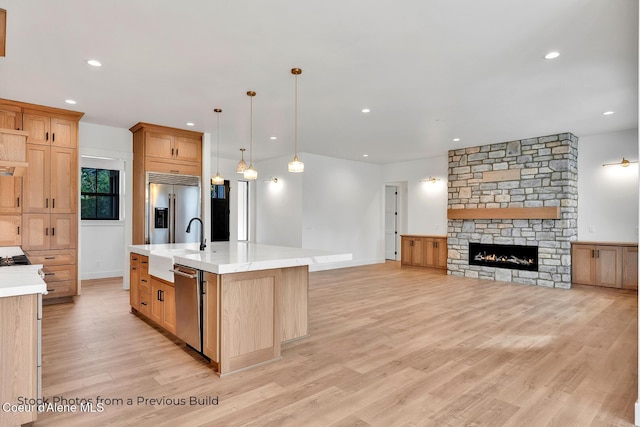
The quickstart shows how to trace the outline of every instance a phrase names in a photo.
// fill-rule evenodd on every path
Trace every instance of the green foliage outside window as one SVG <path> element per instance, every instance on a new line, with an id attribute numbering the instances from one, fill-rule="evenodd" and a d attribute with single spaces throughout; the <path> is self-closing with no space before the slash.
<path id="1" fill-rule="evenodd" d="M 113 170 L 90 168 L 82 168 L 81 177 L 81 218 L 85 220 L 119 220 L 119 171 Z"/>

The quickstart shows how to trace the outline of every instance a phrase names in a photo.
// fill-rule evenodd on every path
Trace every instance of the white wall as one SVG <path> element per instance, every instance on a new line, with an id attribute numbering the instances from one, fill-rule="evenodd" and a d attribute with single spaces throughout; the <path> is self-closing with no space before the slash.
<path id="1" fill-rule="evenodd" d="M 407 182 L 406 209 L 406 222 L 400 226 L 400 234 L 409 234 L 436 235 L 442 236 L 447 234 L 447 195 L 448 157 L 446 155 L 416 160 L 408 162 L 396 163 L 383 166 L 382 171 L 383 181 L 388 184 L 403 182 Z M 435 183 L 419 181 L 431 177 L 439 179 Z"/>
<path id="2" fill-rule="evenodd" d="M 578 145 L 578 240 L 587 241 L 638 242 L 638 164 L 632 164 L 628 167 L 612 166 L 603 167 L 602 163 L 620 162 L 623 157 L 629 160 L 638 160 L 638 136 L 637 129 L 599 135 L 580 137 Z"/>
<path id="3" fill-rule="evenodd" d="M 124 129 L 79 122 L 79 143 L 80 165 L 110 168 L 120 164 L 124 171 L 121 175 L 121 188 L 124 192 L 124 209 L 123 216 L 120 221 L 80 221 L 79 240 L 79 280 L 119 276 L 124 276 L 125 288 L 128 288 L 128 281 L 129 275 L 125 273 L 125 268 L 128 264 L 128 253 L 126 249 L 131 241 L 132 147 L 132 133 Z M 100 159 L 95 157 L 102 157 L 108 159 Z"/>

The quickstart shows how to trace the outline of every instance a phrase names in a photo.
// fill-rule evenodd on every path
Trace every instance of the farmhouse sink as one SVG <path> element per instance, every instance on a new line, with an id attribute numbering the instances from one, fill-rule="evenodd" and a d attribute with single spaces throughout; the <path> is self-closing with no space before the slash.
<path id="1" fill-rule="evenodd" d="M 183 255 L 198 254 L 200 251 L 196 249 L 190 249 L 183 248 L 179 249 L 174 249 L 163 251 L 154 251 L 150 253 L 148 267 L 150 275 L 157 277 L 172 283 L 174 282 L 174 274 L 170 271 L 173 269 L 174 261 L 174 257 Z"/>

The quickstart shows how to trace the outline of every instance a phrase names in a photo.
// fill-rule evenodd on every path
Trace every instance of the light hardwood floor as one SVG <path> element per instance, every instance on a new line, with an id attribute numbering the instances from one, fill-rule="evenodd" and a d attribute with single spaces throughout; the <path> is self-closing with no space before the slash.
<path id="1" fill-rule="evenodd" d="M 588 287 L 565 290 L 451 277 L 416 268 L 401 268 L 397 262 L 376 265 L 314 273 L 310 275 L 310 337 L 284 346 L 281 360 L 219 379 L 201 359 L 176 339 L 129 313 L 128 292 L 121 289 L 121 280 L 83 282 L 83 294 L 72 304 L 45 307 L 43 323 L 43 388 L 45 397 L 123 399 L 125 404 L 106 406 L 102 413 L 41 413 L 36 426 L 134 425 L 139 426 L 505 426 L 632 426 L 637 390 L 637 293 Z M 219 405 L 190 404 L 189 398 L 218 397 Z M 165 398 L 173 402 L 139 401 Z M 186 398 L 186 405 L 169 404 Z"/>

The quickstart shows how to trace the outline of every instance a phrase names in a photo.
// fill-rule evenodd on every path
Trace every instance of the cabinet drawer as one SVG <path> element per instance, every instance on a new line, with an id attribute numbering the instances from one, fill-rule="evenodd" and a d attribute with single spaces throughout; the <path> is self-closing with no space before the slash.
<path id="1" fill-rule="evenodd" d="M 143 314 L 148 317 L 150 316 L 151 300 L 151 296 L 150 292 L 147 292 L 142 290 L 141 289 L 139 299 L 140 297 L 139 308 L 139 312 Z"/>
<path id="2" fill-rule="evenodd" d="M 76 280 L 68 280 L 70 281 L 47 282 L 47 288 L 48 294 L 43 297 L 46 299 L 76 295 Z"/>
<path id="3" fill-rule="evenodd" d="M 175 174 L 192 175 L 201 176 L 201 163 L 180 163 L 173 161 L 158 161 L 154 159 L 147 158 L 145 161 L 145 170 L 149 172 L 171 173 Z"/>
<path id="4" fill-rule="evenodd" d="M 76 250 L 60 250 L 58 251 L 27 251 L 26 254 L 32 264 L 41 264 L 45 266 L 76 264 Z"/>
<path id="5" fill-rule="evenodd" d="M 140 277 L 139 286 L 140 292 L 151 292 L 150 282 L 150 278 L 149 274 L 142 271 L 140 273 Z"/>
<path id="6" fill-rule="evenodd" d="M 44 280 L 48 283 L 63 281 L 76 281 L 76 265 L 55 265 L 53 266 L 44 266 L 43 269 L 45 276 Z"/>

